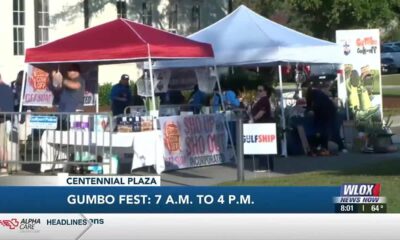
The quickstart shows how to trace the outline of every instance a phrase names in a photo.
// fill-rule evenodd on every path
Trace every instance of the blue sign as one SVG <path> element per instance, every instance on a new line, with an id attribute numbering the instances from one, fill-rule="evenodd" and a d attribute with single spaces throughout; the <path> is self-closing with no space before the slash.
<path id="1" fill-rule="evenodd" d="M 335 207 L 332 199 L 340 194 L 340 187 L 0 187 L 0 213 L 334 213 Z"/>
<path id="2" fill-rule="evenodd" d="M 55 130 L 57 127 L 58 117 L 56 116 L 41 116 L 34 115 L 30 116 L 30 127 L 33 129 L 46 129 Z"/>

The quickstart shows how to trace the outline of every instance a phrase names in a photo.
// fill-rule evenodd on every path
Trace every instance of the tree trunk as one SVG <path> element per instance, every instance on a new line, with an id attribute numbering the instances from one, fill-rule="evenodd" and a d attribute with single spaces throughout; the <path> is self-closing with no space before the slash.
<path id="1" fill-rule="evenodd" d="M 89 21 L 90 17 L 89 12 L 89 0 L 83 0 L 84 20 L 84 27 L 87 28 L 89 27 Z"/>

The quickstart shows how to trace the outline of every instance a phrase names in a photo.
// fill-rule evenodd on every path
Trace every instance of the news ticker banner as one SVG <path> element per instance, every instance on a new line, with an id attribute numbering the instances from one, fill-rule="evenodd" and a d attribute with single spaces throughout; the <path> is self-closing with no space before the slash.
<path id="1" fill-rule="evenodd" d="M 135 177 L 131 176 L 120 177 L 116 176 L 65 176 L 59 178 L 58 186 L 38 186 L 34 187 L 20 186 L 6 186 L 0 187 L 0 213 L 336 213 L 383 213 L 387 212 L 386 199 L 380 195 L 381 184 L 345 184 L 340 187 L 160 187 L 160 177 L 148 176 Z"/>
<path id="2" fill-rule="evenodd" d="M 100 240 L 104 239 L 133 240 L 162 239 L 185 240 L 191 239 L 212 240 L 228 239 L 235 240 L 250 239 L 265 240 L 269 239 L 278 240 L 298 239 L 317 240 L 347 239 L 356 240 L 395 240 L 400 236 L 400 215 L 388 214 L 0 214 L 0 222 L 13 221 L 13 227 L 0 225 L 0 240 L 26 240 L 30 239 L 41 240 L 70 240 Z"/>

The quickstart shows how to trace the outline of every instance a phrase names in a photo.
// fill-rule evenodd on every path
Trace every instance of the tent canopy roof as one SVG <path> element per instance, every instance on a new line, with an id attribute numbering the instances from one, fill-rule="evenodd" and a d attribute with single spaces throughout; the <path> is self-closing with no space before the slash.
<path id="1" fill-rule="evenodd" d="M 74 62 L 101 61 L 119 61 L 140 60 L 150 58 L 155 59 L 197 58 L 208 58 L 213 57 L 213 52 L 210 44 L 202 43 L 161 30 L 157 29 L 125 19 L 118 19 L 113 21 L 87 29 L 77 33 L 35 48 L 31 48 L 26 50 L 25 62 L 29 63 Z"/>
<path id="2" fill-rule="evenodd" d="M 264 65 L 279 62 L 331 63 L 341 63 L 341 49 L 337 44 L 309 36 L 291 29 L 267 19 L 251 10 L 245 6 L 242 5 L 233 12 L 217 22 L 187 37 L 194 40 L 212 44 L 214 51 L 216 64 L 220 66 L 255 65 Z M 171 66 L 175 65 L 183 67 L 207 65 L 210 65 L 210 61 L 200 60 L 198 61 L 177 61 L 162 63 L 159 66 L 167 65 Z"/>

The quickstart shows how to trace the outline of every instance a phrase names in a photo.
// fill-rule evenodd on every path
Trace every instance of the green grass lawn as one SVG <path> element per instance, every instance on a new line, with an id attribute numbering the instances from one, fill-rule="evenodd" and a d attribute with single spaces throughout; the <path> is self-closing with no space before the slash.
<path id="1" fill-rule="evenodd" d="M 400 88 L 385 88 L 381 91 L 383 91 L 383 96 L 392 97 L 396 97 L 400 96 Z"/>
<path id="2" fill-rule="evenodd" d="M 395 213 L 400 213 L 400 159 L 395 159 L 397 160 L 386 161 L 380 164 L 365 166 L 360 168 L 340 171 L 327 171 L 296 174 L 286 176 L 245 181 L 244 183 L 234 182 L 230 182 L 221 184 L 225 186 L 339 186 L 345 183 L 382 183 L 382 190 L 381 195 L 386 197 L 387 199 L 388 212 Z"/>
<path id="3" fill-rule="evenodd" d="M 389 75 L 382 75 L 382 85 L 400 85 L 400 74 L 391 74 Z"/>

